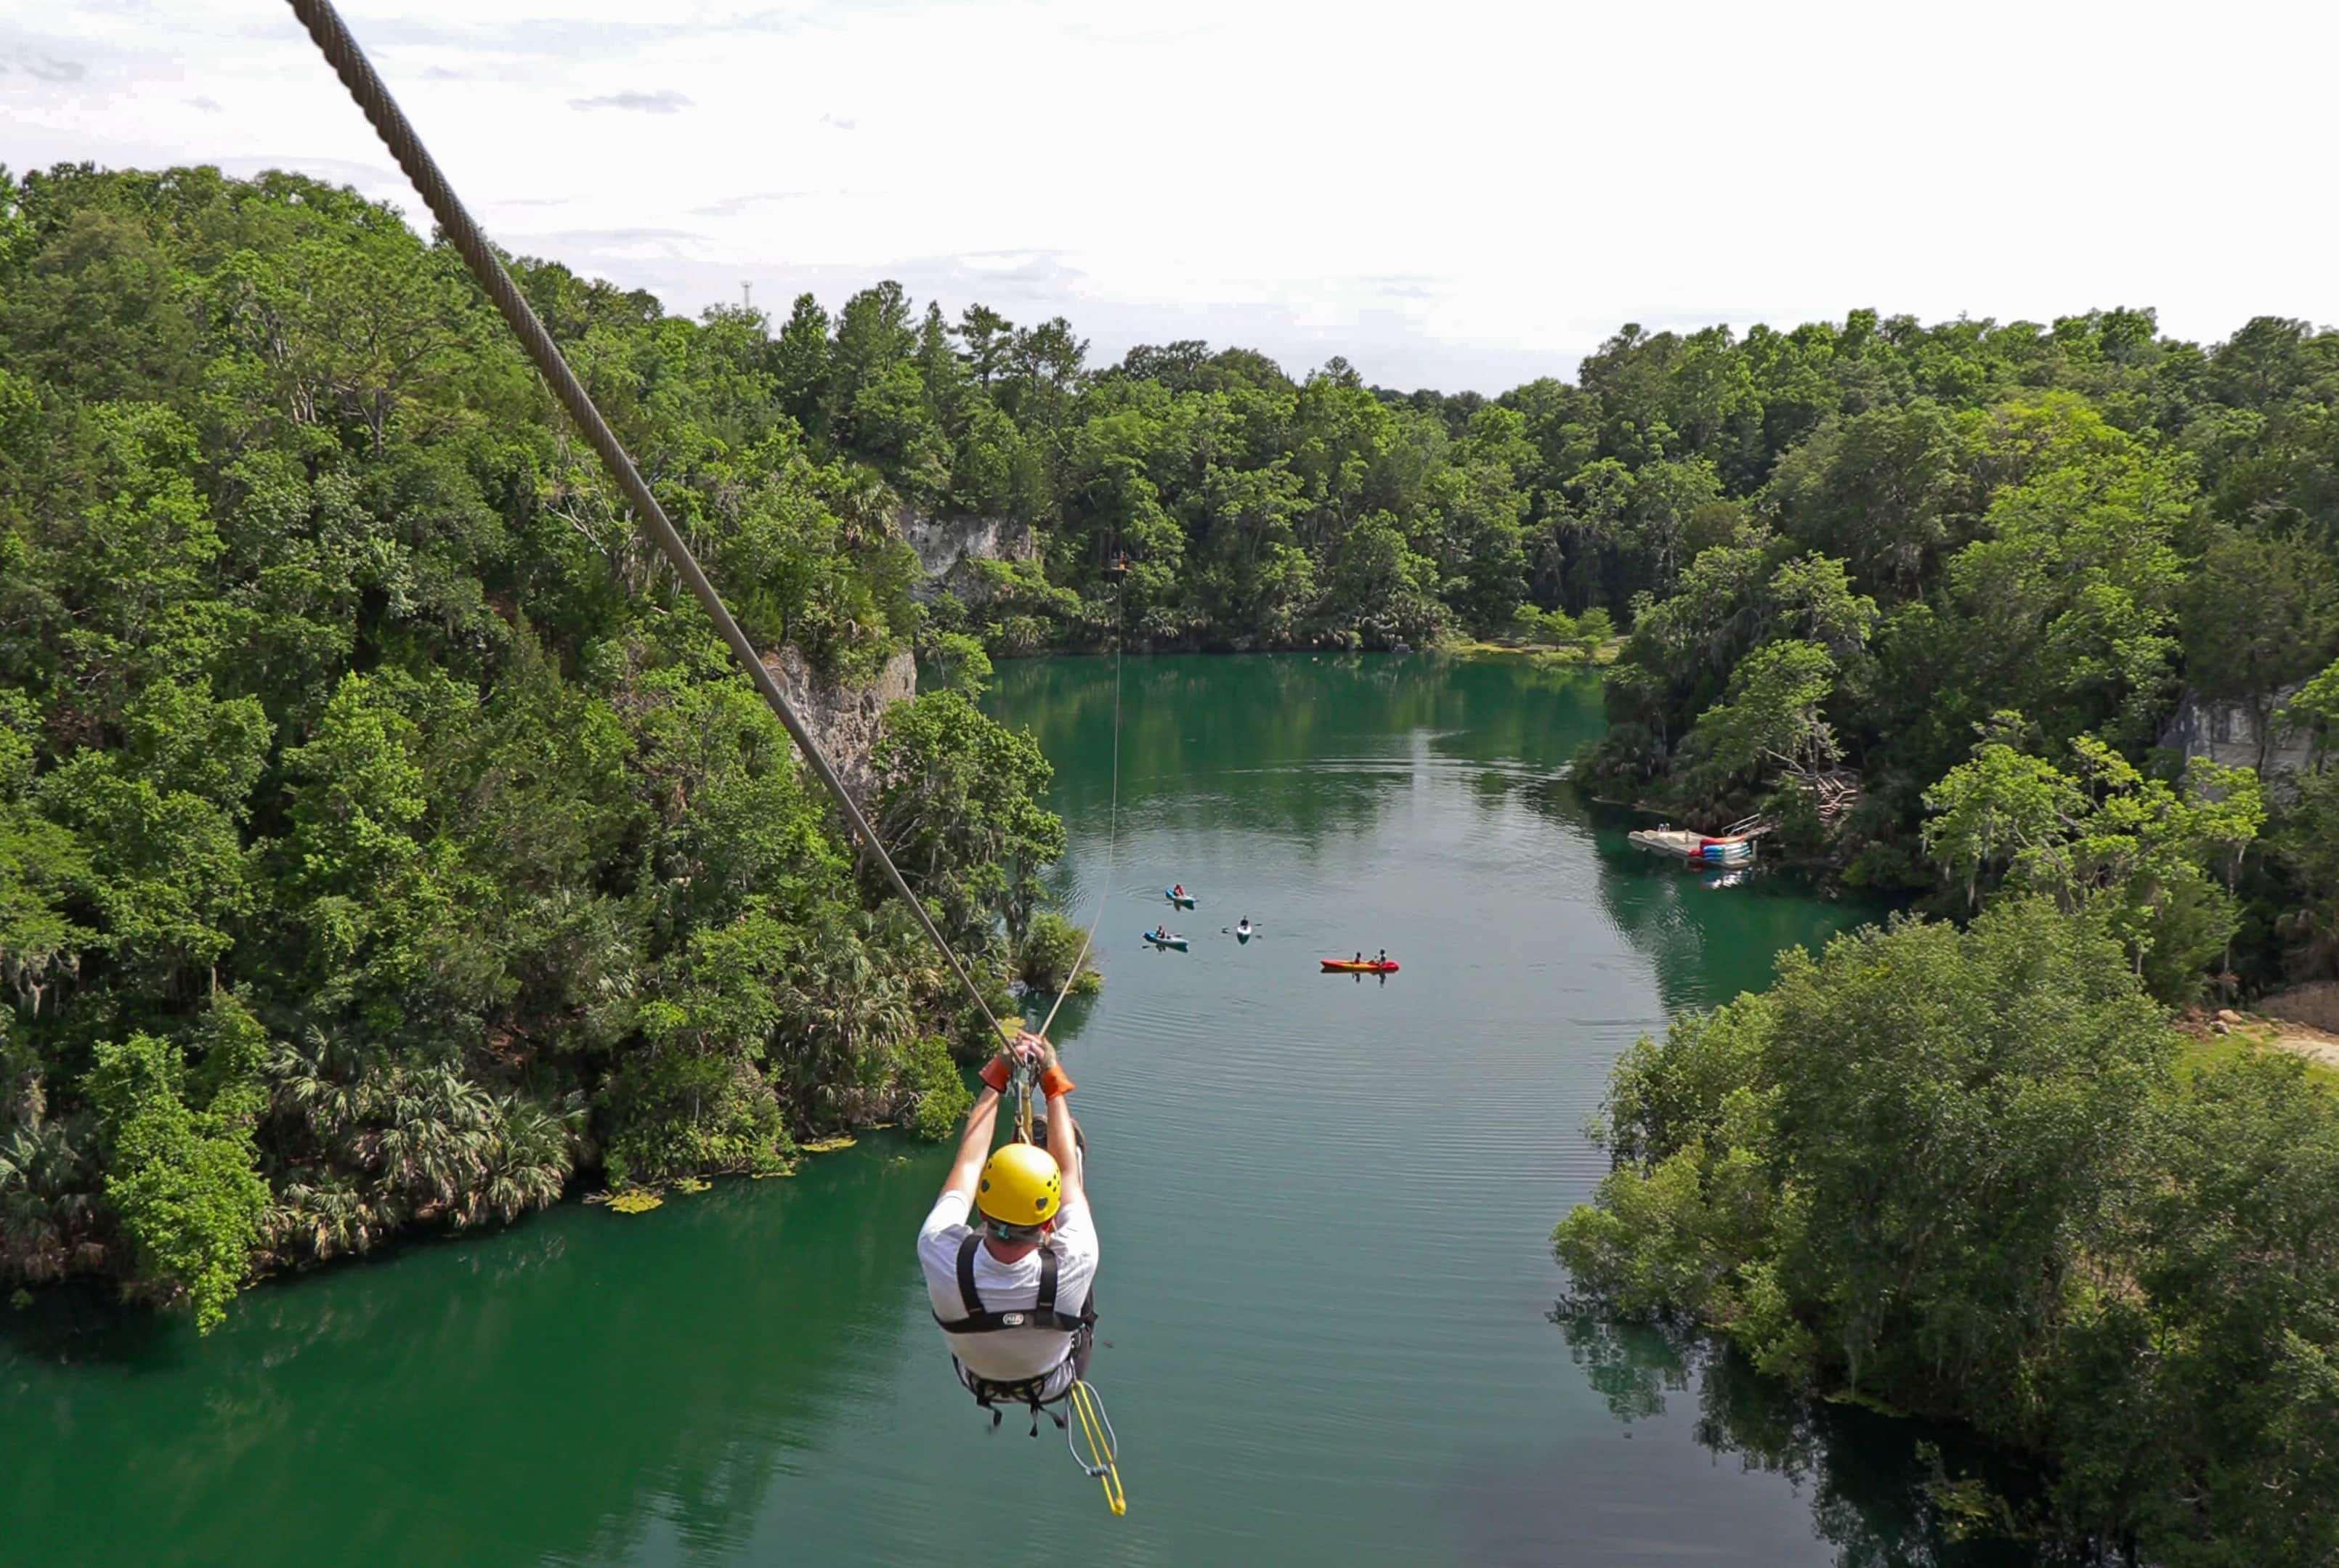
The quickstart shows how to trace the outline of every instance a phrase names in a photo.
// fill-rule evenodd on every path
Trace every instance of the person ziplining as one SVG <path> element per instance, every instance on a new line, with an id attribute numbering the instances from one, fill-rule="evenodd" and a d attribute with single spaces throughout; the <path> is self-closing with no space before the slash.
<path id="1" fill-rule="evenodd" d="M 998 1428 L 1004 1405 L 1028 1407 L 1034 1438 L 1043 1413 L 1066 1433 L 1068 1446 L 1085 1473 L 1100 1482 L 1111 1513 L 1123 1514 L 1127 1504 L 1117 1467 L 1117 1440 L 1100 1398 L 1085 1379 L 1095 1340 L 1095 1279 L 1100 1250 L 1085 1187 L 1086 1141 L 1068 1105 L 1074 1085 L 1043 1035 L 1027 1031 L 986 1066 L 951 1168 L 918 1236 L 916 1248 L 933 1317 L 952 1353 L 953 1373 Z M 1000 1106 L 1012 1086 L 1018 1099 L 1013 1137 L 995 1150 L 992 1147 Z M 1035 1088 L 1044 1099 L 1045 1114 L 1035 1129 L 1028 1098 Z"/>
<path id="2" fill-rule="evenodd" d="M 982 1072 L 983 1087 L 968 1116 L 954 1160 L 918 1236 L 917 1251 L 933 1310 L 961 1382 L 998 1421 L 1000 1403 L 1027 1405 L 1035 1414 L 1061 1399 L 1085 1373 L 1093 1344 L 1093 1285 L 1100 1249 L 1083 1181 L 1082 1138 L 1068 1104 L 1074 1085 L 1048 1043 L 1027 1031 L 1013 1050 L 1039 1072 L 1038 1085 L 1045 1100 L 1045 1145 L 1014 1140 L 992 1149 L 996 1116 L 1015 1067 L 1008 1052 L 996 1057 Z"/>

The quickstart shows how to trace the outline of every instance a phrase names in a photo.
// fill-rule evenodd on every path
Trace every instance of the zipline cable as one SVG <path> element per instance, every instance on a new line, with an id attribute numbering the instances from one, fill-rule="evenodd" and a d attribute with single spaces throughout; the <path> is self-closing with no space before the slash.
<path id="1" fill-rule="evenodd" d="M 859 838 L 877 858 L 895 888 L 999 1039 L 1006 1034 L 966 968 L 908 884 L 848 792 L 582 385 L 449 185 L 330 0 L 288 0 L 292 9 L 515 334 L 529 358 L 631 504 L 644 529 L 711 618 L 729 649 L 793 739 Z"/>
<path id="2" fill-rule="evenodd" d="M 1119 767 L 1120 756 L 1122 676 L 1124 627 L 1121 586 L 1115 582 L 1116 625 L 1111 778 L 1110 797 L 1107 871 L 1098 895 L 1096 912 L 1065 981 L 1037 1033 L 1044 1038 L 1077 980 L 1104 915 L 1117 870 L 1117 817 Z"/>

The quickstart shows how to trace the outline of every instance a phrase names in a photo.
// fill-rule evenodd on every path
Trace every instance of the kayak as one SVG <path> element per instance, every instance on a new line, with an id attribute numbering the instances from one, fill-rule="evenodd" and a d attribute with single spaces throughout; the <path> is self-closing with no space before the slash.
<path id="1" fill-rule="evenodd" d="M 1163 892 L 1165 897 L 1177 906 L 1189 909 L 1196 907 L 1197 901 L 1194 895 L 1179 893 L 1166 887 Z"/>
<path id="2" fill-rule="evenodd" d="M 1397 971 L 1400 966 L 1396 961 L 1345 961 L 1331 959 L 1320 960 L 1323 972 L 1358 972 L 1390 973 Z"/>
<path id="3" fill-rule="evenodd" d="M 1182 934 L 1173 934 L 1166 938 L 1159 937 L 1150 931 L 1142 934 L 1142 940 L 1162 948 L 1173 948 L 1179 951 L 1188 951 L 1189 940 Z"/>
<path id="4" fill-rule="evenodd" d="M 1239 942 L 1247 943 L 1254 933 L 1252 928 L 1246 925 L 1236 928 L 1235 932 Z"/>

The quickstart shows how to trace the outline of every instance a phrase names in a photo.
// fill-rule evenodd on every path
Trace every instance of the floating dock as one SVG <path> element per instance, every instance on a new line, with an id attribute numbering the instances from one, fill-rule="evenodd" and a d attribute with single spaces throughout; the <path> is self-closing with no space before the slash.
<path id="1" fill-rule="evenodd" d="M 1743 833 L 1717 836 L 1673 828 L 1634 830 L 1628 833 L 1628 841 L 1637 847 L 1699 865 L 1743 865 L 1752 861 L 1756 852 L 1754 834 Z"/>

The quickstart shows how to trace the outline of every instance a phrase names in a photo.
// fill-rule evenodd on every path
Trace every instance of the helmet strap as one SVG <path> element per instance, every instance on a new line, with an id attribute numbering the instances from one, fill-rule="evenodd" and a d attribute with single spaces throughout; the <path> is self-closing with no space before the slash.
<path id="1" fill-rule="evenodd" d="M 1035 1244 L 1044 1240 L 1053 1221 L 1044 1221 L 1038 1226 L 1025 1227 L 1012 1225 L 984 1216 L 983 1228 L 987 1236 L 1002 1244 L 1017 1246 Z"/>

